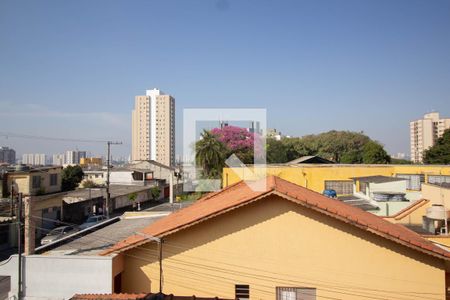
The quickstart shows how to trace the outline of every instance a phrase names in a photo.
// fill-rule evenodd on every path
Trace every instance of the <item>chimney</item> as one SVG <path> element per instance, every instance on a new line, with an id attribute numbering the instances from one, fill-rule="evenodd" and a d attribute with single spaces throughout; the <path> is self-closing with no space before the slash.
<path id="1" fill-rule="evenodd" d="M 24 229 L 24 255 L 29 255 L 34 254 L 35 246 L 35 222 L 33 218 L 32 217 L 32 209 L 34 200 L 32 196 L 28 197 L 26 197 L 24 203 L 24 219 L 25 224 Z"/>

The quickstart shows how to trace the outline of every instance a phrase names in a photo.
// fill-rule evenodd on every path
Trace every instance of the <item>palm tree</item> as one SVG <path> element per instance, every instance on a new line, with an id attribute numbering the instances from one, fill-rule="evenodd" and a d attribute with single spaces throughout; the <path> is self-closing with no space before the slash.
<path id="1" fill-rule="evenodd" d="M 196 160 L 197 164 L 203 168 L 203 175 L 208 178 L 214 177 L 221 176 L 222 170 L 224 166 L 225 157 L 227 150 L 225 146 L 219 141 L 217 139 L 215 135 L 208 131 L 204 130 L 201 136 L 203 138 L 196 143 Z"/>

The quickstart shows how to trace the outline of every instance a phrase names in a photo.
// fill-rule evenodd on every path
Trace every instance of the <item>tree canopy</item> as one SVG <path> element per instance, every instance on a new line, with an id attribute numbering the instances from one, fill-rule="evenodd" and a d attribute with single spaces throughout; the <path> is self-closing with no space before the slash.
<path id="1" fill-rule="evenodd" d="M 339 163 L 359 164 L 363 163 L 372 164 L 385 164 L 390 163 L 391 159 L 381 144 L 370 139 L 367 135 L 358 132 L 344 131 L 333 131 L 296 138 L 285 138 L 278 140 L 267 138 L 266 143 L 267 163 L 283 163 L 308 155 L 317 155 L 329 160 Z M 197 164 L 203 168 L 203 175 L 207 177 L 217 177 L 221 175 L 221 170 L 225 165 L 225 161 L 233 152 L 244 164 L 249 164 L 253 163 L 254 153 L 258 153 L 259 149 L 254 152 L 253 147 L 259 145 L 254 141 L 259 138 L 259 135 L 249 132 L 245 129 L 233 126 L 227 126 L 223 128 L 216 128 L 202 133 L 202 139 L 196 143 L 196 158 Z"/>
<path id="2" fill-rule="evenodd" d="M 436 144 L 424 152 L 423 162 L 427 164 L 450 164 L 450 129 L 444 130 L 443 137 L 438 138 Z"/>
<path id="3" fill-rule="evenodd" d="M 296 138 L 284 138 L 279 141 L 271 139 L 267 139 L 267 161 L 270 163 L 284 163 L 306 155 L 317 155 L 329 160 L 339 163 L 359 164 L 362 163 L 381 164 L 390 162 L 390 157 L 379 143 L 370 139 L 368 136 L 362 133 L 347 131 L 333 131 Z"/>
<path id="4" fill-rule="evenodd" d="M 67 166 L 67 167 L 63 169 L 62 176 L 62 190 L 65 191 L 74 190 L 79 184 L 82 180 L 84 174 L 82 169 L 80 166 L 76 165 L 77 166 Z"/>

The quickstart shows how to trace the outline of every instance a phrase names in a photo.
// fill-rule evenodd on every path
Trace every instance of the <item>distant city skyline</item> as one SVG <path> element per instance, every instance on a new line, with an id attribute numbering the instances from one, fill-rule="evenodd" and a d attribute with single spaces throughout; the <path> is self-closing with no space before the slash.
<path id="1" fill-rule="evenodd" d="M 0 66 L 0 103 L 1 131 L 23 134 L 77 139 L 118 140 L 124 143 L 112 148 L 112 155 L 129 157 L 131 150 L 131 115 L 135 96 L 152 87 L 167 91 L 177 99 L 176 118 L 176 155 L 181 153 L 182 112 L 183 108 L 267 108 L 268 128 L 275 128 L 286 135 L 300 136 L 334 130 L 361 131 L 384 144 L 389 153 L 409 153 L 409 123 L 434 110 L 439 111 L 442 117 L 450 117 L 450 32 L 450 1 L 331 1 L 176 1 L 152 2 L 139 0 L 128 2 L 100 0 L 96 1 L 56 2 L 52 1 L 24 2 L 5 0 L 0 3 Z M 98 143 L 61 142 L 0 136 L 0 145 L 16 149 L 18 158 L 27 153 L 43 153 L 50 155 L 77 148 L 91 152 L 93 156 L 106 155 L 106 145 Z M 168 25 L 156 27 L 147 22 L 148 11 L 157 11 L 151 23 Z M 171 16 L 169 25 L 166 16 Z"/>

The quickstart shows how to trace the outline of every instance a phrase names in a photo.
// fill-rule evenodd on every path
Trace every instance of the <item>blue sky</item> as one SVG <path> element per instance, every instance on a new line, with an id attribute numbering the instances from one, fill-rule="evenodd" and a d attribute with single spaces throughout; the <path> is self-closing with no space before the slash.
<path id="1" fill-rule="evenodd" d="M 123 140 L 125 145 L 115 147 L 116 154 L 127 155 L 130 151 L 130 119 L 135 95 L 142 94 L 148 89 L 157 87 L 177 98 L 177 138 L 181 142 L 182 109 L 202 107 L 246 107 L 268 108 L 268 127 L 274 127 L 286 134 L 297 136 L 336 129 L 362 131 L 386 145 L 389 152 L 409 152 L 408 122 L 433 109 L 450 118 L 450 1 L 381 0 L 241 1 L 149 1 L 80 0 L 76 1 L 30 1 L 2 0 L 0 7 L 0 131 L 71 138 Z M 34 152 L 54 153 L 77 147 L 97 154 L 105 152 L 102 144 L 81 144 L 0 137 L 0 145 L 15 147 L 19 153 Z"/>

